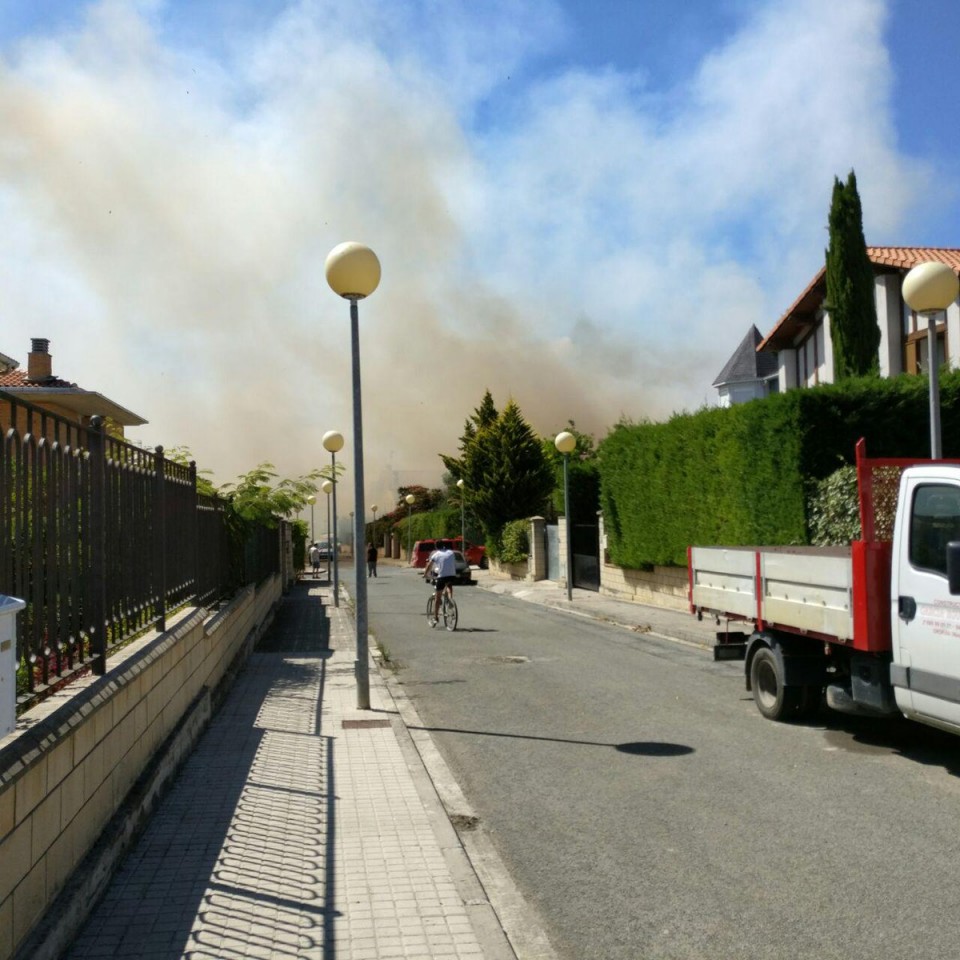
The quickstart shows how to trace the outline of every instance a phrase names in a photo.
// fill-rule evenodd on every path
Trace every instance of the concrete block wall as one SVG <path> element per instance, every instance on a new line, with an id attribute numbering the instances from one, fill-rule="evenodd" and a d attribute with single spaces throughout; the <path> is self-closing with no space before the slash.
<path id="1" fill-rule="evenodd" d="M 157 754 L 190 715 L 209 718 L 211 696 L 238 658 L 249 652 L 256 637 L 268 624 L 281 593 L 283 577 L 277 574 L 258 590 L 248 587 L 212 618 L 202 609 L 190 608 L 167 632 L 147 635 L 110 658 L 106 676 L 82 678 L 18 718 L 17 730 L 0 740 L 0 958 L 57 956 L 57 947 L 36 937 L 43 917 L 88 855 Z"/>
<path id="2" fill-rule="evenodd" d="M 688 611 L 688 577 L 686 569 L 681 567 L 655 567 L 650 570 L 634 570 L 600 562 L 600 593 L 617 598 L 684 611 Z"/>

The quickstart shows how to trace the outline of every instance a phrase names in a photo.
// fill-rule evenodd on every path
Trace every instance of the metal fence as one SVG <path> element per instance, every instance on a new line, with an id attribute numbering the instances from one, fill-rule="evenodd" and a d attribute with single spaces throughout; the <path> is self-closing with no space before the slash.
<path id="1" fill-rule="evenodd" d="M 109 648 L 150 627 L 165 629 L 168 612 L 188 602 L 211 607 L 245 582 L 259 582 L 280 568 L 279 530 L 260 526 L 232 536 L 225 501 L 197 493 L 196 468 L 166 459 L 160 446 L 153 452 L 109 435 L 97 416 L 87 428 L 0 390 L 0 592 L 26 600 L 18 630 L 18 661 L 27 680 L 20 701 L 35 701 L 46 689 L 90 668 L 102 675 Z"/>

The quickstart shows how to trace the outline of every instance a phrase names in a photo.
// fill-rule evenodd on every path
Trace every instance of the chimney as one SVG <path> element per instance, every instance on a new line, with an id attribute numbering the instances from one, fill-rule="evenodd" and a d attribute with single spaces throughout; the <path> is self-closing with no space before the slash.
<path id="1" fill-rule="evenodd" d="M 52 358 L 49 352 L 49 340 L 44 338 L 33 338 L 31 351 L 28 356 L 27 380 L 37 382 L 52 379 Z"/>

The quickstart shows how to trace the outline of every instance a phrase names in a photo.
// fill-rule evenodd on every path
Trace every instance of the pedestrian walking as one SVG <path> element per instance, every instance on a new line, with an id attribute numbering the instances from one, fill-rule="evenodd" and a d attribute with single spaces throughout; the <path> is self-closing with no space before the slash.
<path id="1" fill-rule="evenodd" d="M 320 550 L 318 544 L 315 542 L 311 544 L 309 551 L 309 557 L 312 569 L 312 574 L 315 578 L 319 576 L 320 562 Z"/>
<path id="2" fill-rule="evenodd" d="M 367 547 L 366 557 L 367 561 L 368 577 L 377 577 L 377 566 L 378 552 L 376 546 L 371 542 Z"/>

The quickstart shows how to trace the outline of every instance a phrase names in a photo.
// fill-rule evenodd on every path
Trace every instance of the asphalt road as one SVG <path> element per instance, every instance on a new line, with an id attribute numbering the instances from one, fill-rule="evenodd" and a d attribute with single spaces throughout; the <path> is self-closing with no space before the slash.
<path id="1" fill-rule="evenodd" d="M 901 958 L 943 960 L 960 952 L 960 739 L 904 721 L 878 724 L 825 715 L 807 727 L 765 722 L 743 688 L 741 663 L 715 663 L 707 652 L 472 588 L 457 588 L 462 628 L 453 634 L 428 629 L 424 618 L 425 586 L 411 570 L 381 566 L 378 579 L 367 581 L 371 630 L 395 663 L 397 676 L 519 888 L 543 918 L 551 943 L 564 960 L 663 958 L 777 958 Z"/>

